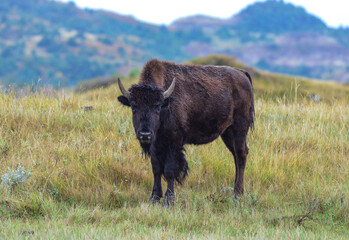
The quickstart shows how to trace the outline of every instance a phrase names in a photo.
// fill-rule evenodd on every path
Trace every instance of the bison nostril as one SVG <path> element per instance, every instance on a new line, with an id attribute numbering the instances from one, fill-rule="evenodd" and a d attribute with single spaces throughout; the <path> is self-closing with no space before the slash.
<path id="1" fill-rule="evenodd" d="M 150 140 L 152 139 L 152 135 L 151 137 L 152 133 L 147 131 L 142 132 L 144 131 L 140 131 L 138 135 L 139 135 L 139 140 L 151 141 Z"/>

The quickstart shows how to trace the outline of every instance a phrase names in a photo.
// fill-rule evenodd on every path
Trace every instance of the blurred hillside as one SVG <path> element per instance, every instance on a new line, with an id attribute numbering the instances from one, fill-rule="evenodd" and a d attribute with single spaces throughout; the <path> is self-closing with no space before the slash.
<path id="1" fill-rule="evenodd" d="M 349 28 L 340 28 L 336 29 L 328 27 L 321 19 L 306 12 L 304 8 L 280 1 L 271 0 L 253 4 L 244 9 L 238 14 L 228 19 L 221 19 L 203 16 L 195 16 L 179 19 L 172 24 L 172 28 L 188 31 L 195 29 L 201 29 L 210 37 L 211 41 L 209 45 L 198 42 L 193 42 L 186 47 L 186 51 L 195 55 L 202 55 L 216 53 L 221 53 L 235 56 L 244 62 L 264 70 L 321 79 L 332 80 L 340 82 L 349 82 Z"/>
<path id="2" fill-rule="evenodd" d="M 70 85 L 75 85 L 78 81 L 104 75 L 109 75 L 116 72 L 127 73 L 132 69 L 141 67 L 144 61 L 153 56 L 181 61 L 186 54 L 180 51 L 180 47 L 187 44 L 192 40 L 200 37 L 197 31 L 185 33 L 178 31 L 170 31 L 165 27 L 146 24 L 139 22 L 132 18 L 104 11 L 84 10 L 78 8 L 72 3 L 66 4 L 59 2 L 44 0 L 1 0 L 0 5 L 0 77 L 4 85 L 13 84 L 21 85 L 25 83 L 36 84 L 39 78 L 44 83 L 63 86 Z"/>
<path id="3" fill-rule="evenodd" d="M 255 68 L 246 65 L 240 62 L 235 58 L 222 55 L 211 55 L 207 57 L 199 57 L 186 62 L 187 64 L 208 65 L 229 66 L 247 70 L 250 74 L 252 78 L 254 90 L 255 99 L 261 99 L 277 101 L 281 100 L 288 103 L 301 102 L 322 102 L 331 103 L 340 101 L 347 103 L 349 102 L 349 85 L 333 82 L 325 82 L 314 79 L 310 79 L 261 71 Z M 81 93 L 102 88 L 106 88 L 112 85 L 117 89 L 117 77 L 120 77 L 128 88 L 130 85 L 138 82 L 138 76 L 139 72 L 134 72 L 127 77 L 119 76 L 114 76 L 102 77 L 80 82 L 75 88 L 75 93 Z"/>
<path id="4" fill-rule="evenodd" d="M 117 73 L 128 74 L 131 70 L 140 68 L 150 57 L 180 62 L 186 61 L 194 57 L 212 54 L 224 54 L 238 57 L 241 61 L 261 69 L 272 71 L 341 82 L 349 82 L 349 28 L 331 29 L 318 18 L 309 14 L 302 8 L 280 1 L 272 1 L 260 2 L 249 6 L 238 14 L 228 19 L 219 19 L 203 16 L 195 16 L 177 20 L 168 27 L 143 23 L 131 17 L 104 11 L 78 8 L 72 3 L 64 3 L 46 0 L 1 0 L 0 5 L 0 81 L 3 86 L 44 85 L 52 85 L 56 87 L 76 85 L 79 81 Z"/>

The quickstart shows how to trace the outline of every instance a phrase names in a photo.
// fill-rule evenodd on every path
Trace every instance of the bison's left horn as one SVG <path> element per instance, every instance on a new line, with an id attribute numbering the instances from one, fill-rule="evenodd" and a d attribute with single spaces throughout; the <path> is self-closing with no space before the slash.
<path id="1" fill-rule="evenodd" d="M 164 99 L 168 99 L 166 98 L 170 97 L 174 90 L 176 81 L 176 78 L 174 78 L 169 88 L 163 93 Z"/>
<path id="2" fill-rule="evenodd" d="M 130 93 L 125 89 L 121 82 L 120 78 L 118 78 L 118 82 L 119 88 L 123 95 L 124 96 L 128 99 L 129 99 L 129 97 Z"/>

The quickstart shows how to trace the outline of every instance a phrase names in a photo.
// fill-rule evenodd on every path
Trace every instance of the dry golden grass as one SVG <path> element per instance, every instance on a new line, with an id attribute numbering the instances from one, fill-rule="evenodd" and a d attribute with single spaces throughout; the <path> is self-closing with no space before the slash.
<path id="1" fill-rule="evenodd" d="M 248 142 L 250 150 L 245 176 L 247 193 L 240 199 L 236 200 L 230 196 L 235 174 L 234 160 L 220 139 L 206 146 L 187 146 L 186 154 L 191 171 L 187 180 L 182 186 L 177 186 L 177 199 L 175 208 L 165 209 L 160 206 L 152 206 L 147 203 L 152 187 L 152 173 L 149 159 L 143 157 L 133 131 L 130 110 L 117 102 L 118 90 L 116 85 L 103 90 L 95 90 L 81 95 L 59 94 L 50 97 L 40 93 L 19 98 L 12 94 L 0 96 L 0 175 L 4 174 L 8 167 L 14 169 L 19 162 L 33 174 L 28 181 L 17 186 L 10 192 L 2 187 L 0 191 L 0 238 L 8 239 L 21 237 L 73 239 L 140 239 L 220 239 L 235 238 L 280 239 L 319 238 L 323 239 L 346 238 L 349 233 L 349 104 L 346 100 L 314 103 L 299 97 L 296 104 L 291 94 L 274 98 L 257 96 L 255 130 L 249 134 Z M 84 106 L 93 106 L 92 111 L 85 111 Z M 33 235 L 21 231 L 35 231 Z"/>

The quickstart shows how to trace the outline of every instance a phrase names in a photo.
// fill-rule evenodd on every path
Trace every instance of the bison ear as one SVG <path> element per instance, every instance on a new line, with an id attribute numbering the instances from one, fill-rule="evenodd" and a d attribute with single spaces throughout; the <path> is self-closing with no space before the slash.
<path id="1" fill-rule="evenodd" d="M 126 98 L 126 97 L 122 95 L 118 97 L 118 101 L 124 105 L 126 106 L 130 106 L 130 104 L 128 98 Z"/>

